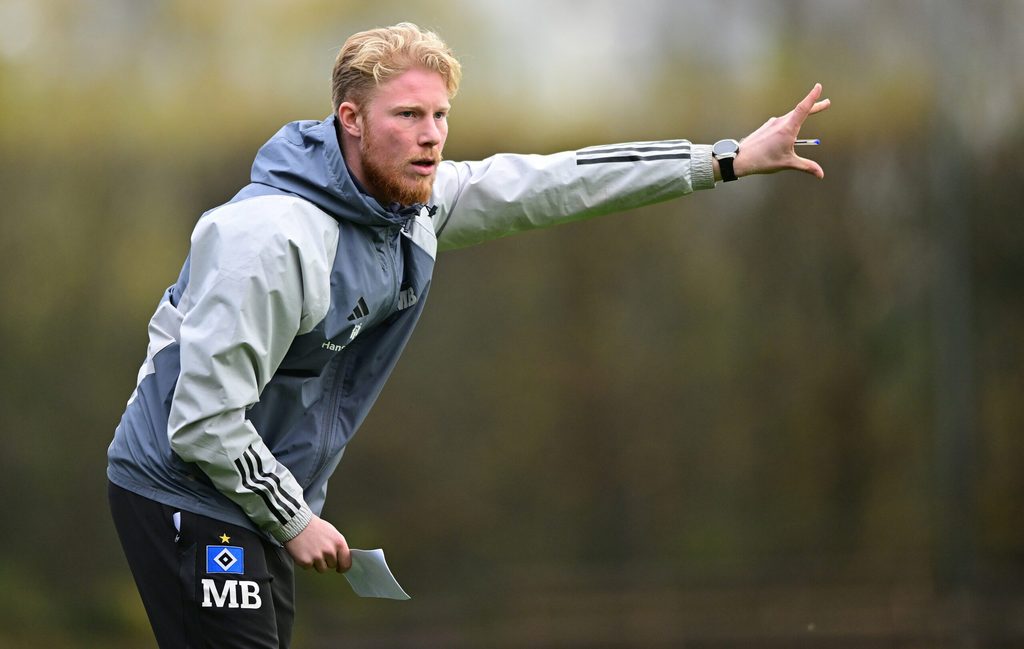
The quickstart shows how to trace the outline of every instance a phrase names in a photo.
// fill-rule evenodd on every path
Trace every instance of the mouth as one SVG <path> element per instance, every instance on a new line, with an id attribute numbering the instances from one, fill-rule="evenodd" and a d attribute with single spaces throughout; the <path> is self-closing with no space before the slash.
<path id="1" fill-rule="evenodd" d="M 435 170 L 437 166 L 437 161 L 432 158 L 421 158 L 412 160 L 411 163 L 417 173 L 424 176 L 432 174 Z"/>

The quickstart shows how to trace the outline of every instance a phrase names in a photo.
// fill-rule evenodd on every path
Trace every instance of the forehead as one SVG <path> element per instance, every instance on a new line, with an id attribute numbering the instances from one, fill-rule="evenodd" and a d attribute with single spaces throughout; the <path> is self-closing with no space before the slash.
<path id="1" fill-rule="evenodd" d="M 432 108 L 441 107 L 447 107 L 449 103 L 446 84 L 442 76 L 438 73 L 424 68 L 414 67 L 394 77 L 379 85 L 371 97 L 371 103 L 388 106 L 399 105 L 427 105 Z"/>

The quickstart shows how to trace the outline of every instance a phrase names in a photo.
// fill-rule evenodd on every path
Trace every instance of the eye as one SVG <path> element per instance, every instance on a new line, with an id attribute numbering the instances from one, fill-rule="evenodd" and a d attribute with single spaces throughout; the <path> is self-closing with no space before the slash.
<path id="1" fill-rule="evenodd" d="M 448 113 L 439 111 L 434 114 L 434 118 L 437 120 L 442 120 L 446 119 Z"/>
<path id="2" fill-rule="evenodd" d="M 411 110 L 405 110 L 400 112 L 397 114 L 401 117 L 407 118 L 411 118 L 415 117 L 415 112 Z"/>

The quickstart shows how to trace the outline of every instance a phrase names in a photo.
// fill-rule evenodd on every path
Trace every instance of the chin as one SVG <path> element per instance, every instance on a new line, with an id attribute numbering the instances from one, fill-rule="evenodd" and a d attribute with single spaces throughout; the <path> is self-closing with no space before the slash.
<path id="1" fill-rule="evenodd" d="M 434 179 L 433 175 L 410 183 L 407 187 L 403 188 L 402 197 L 404 200 L 397 201 L 407 205 L 417 203 L 427 203 L 432 195 Z"/>

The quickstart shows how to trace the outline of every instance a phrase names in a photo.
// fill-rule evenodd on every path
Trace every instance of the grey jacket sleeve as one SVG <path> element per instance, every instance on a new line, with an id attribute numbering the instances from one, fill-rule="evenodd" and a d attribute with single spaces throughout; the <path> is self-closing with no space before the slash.
<path id="1" fill-rule="evenodd" d="M 548 155 L 499 154 L 478 162 L 443 162 L 439 168 L 432 200 L 439 208 L 434 217 L 439 249 L 459 248 L 523 231 L 625 210 L 678 197 L 698 189 L 715 187 L 709 145 L 694 145 L 684 139 L 655 142 L 640 142 L 593 147 Z"/>
<path id="2" fill-rule="evenodd" d="M 183 315 L 180 331 L 180 373 L 171 406 L 167 430 L 171 447 L 184 461 L 197 464 L 221 492 L 241 507 L 252 521 L 282 543 L 304 530 L 312 515 L 301 488 L 289 470 L 276 460 L 245 415 L 275 372 L 296 335 L 311 329 L 325 310 L 329 287 L 316 284 L 329 281 L 330 253 L 338 238 L 334 227 L 334 242 L 324 242 L 326 229 L 300 214 L 280 215 L 281 204 L 267 212 L 267 198 L 222 207 L 201 219 L 192 236 L 188 287 L 177 304 Z"/>

